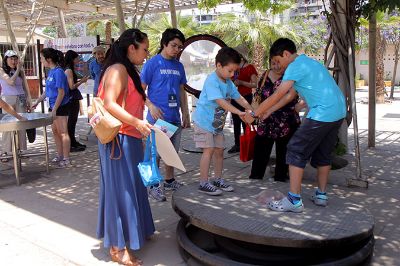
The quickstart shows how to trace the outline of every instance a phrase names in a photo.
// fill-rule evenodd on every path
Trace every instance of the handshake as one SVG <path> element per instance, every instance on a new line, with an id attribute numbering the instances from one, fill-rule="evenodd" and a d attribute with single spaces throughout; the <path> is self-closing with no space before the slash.
<path id="1" fill-rule="evenodd" d="M 258 116 L 256 116 L 255 112 L 251 110 L 245 110 L 245 112 L 242 112 L 238 113 L 239 117 L 247 124 L 252 124 Z M 263 120 L 267 118 L 269 116 L 268 112 L 264 114 L 260 117 Z"/>

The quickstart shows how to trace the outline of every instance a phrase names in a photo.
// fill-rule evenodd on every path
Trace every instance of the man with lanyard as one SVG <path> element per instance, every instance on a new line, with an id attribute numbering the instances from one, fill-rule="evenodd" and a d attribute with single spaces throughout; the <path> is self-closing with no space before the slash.
<path id="1" fill-rule="evenodd" d="M 188 108 L 186 92 L 184 90 L 184 85 L 187 81 L 183 65 L 176 58 L 178 54 L 182 49 L 185 38 L 181 31 L 177 29 L 171 28 L 164 31 L 160 43 L 160 50 L 158 54 L 147 61 L 143 67 L 141 75 L 142 87 L 147 90 L 148 97 L 146 101 L 146 105 L 149 111 L 147 115 L 147 120 L 153 125 L 159 118 L 178 127 L 177 131 L 170 139 L 178 153 L 180 145 L 181 133 L 181 129 L 190 127 L 190 118 Z M 174 167 L 165 165 L 165 181 L 163 186 L 165 190 L 175 190 L 183 185 L 174 178 Z M 149 196 L 157 201 L 166 201 L 163 189 L 159 185 L 150 187 Z M 180 115 L 180 108 L 182 113 L 182 123 Z"/>

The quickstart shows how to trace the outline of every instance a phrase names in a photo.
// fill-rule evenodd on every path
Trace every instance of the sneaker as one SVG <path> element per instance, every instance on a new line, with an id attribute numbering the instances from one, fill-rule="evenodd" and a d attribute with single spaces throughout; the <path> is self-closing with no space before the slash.
<path id="1" fill-rule="evenodd" d="M 51 160 L 51 163 L 56 164 L 57 164 L 64 159 L 63 158 L 62 156 L 57 156 Z"/>
<path id="2" fill-rule="evenodd" d="M 328 199 L 327 195 L 318 194 L 314 193 L 316 194 L 312 195 L 311 199 L 314 203 L 315 205 L 320 206 L 326 207 L 328 204 Z"/>
<path id="3" fill-rule="evenodd" d="M 304 206 L 302 200 L 301 200 L 296 204 L 292 204 L 287 197 L 284 197 L 283 199 L 276 201 L 272 201 L 268 203 L 268 208 L 274 211 L 283 212 L 292 212 L 299 213 L 303 211 L 304 210 Z"/>
<path id="4" fill-rule="evenodd" d="M 225 183 L 223 179 L 218 179 L 214 181 L 213 180 L 213 185 L 218 188 L 224 191 L 229 192 L 231 192 L 235 189 L 232 186 L 226 183 Z"/>
<path id="5" fill-rule="evenodd" d="M 208 182 L 202 186 L 200 185 L 198 189 L 199 192 L 206 193 L 206 194 L 216 196 L 222 194 L 222 190 L 219 189 L 210 183 Z"/>
<path id="6" fill-rule="evenodd" d="M 66 168 L 72 166 L 72 165 L 69 159 L 65 160 L 63 160 L 59 161 L 58 165 L 55 167 L 60 168 Z"/>
<path id="7" fill-rule="evenodd" d="M 180 187 L 184 185 L 183 184 L 175 180 L 174 181 L 170 183 L 164 182 L 163 187 L 164 185 L 164 190 L 170 191 L 171 190 L 175 191 L 176 190 L 180 188 Z"/>
<path id="8" fill-rule="evenodd" d="M 228 153 L 231 154 L 240 152 L 240 147 L 235 145 L 231 147 L 232 148 L 228 150 Z"/>
<path id="9" fill-rule="evenodd" d="M 166 201 L 166 197 L 165 197 L 163 189 L 160 186 L 156 187 L 155 186 L 149 189 L 149 197 L 158 202 L 161 202 Z"/>

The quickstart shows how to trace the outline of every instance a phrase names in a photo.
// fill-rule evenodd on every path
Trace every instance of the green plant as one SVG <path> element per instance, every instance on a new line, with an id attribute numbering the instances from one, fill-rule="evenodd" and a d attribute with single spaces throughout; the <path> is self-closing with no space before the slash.
<path id="1" fill-rule="evenodd" d="M 336 145 L 334 150 L 334 154 L 337 156 L 341 156 L 345 155 L 347 151 L 347 146 L 342 143 L 338 141 Z"/>

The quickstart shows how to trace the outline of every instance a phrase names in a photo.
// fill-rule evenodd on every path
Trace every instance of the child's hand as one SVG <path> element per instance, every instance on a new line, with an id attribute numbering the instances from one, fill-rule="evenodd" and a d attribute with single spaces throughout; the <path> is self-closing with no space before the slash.
<path id="1" fill-rule="evenodd" d="M 304 100 L 300 100 L 295 106 L 295 110 L 298 114 L 302 109 L 307 108 L 307 104 L 306 103 Z"/>

